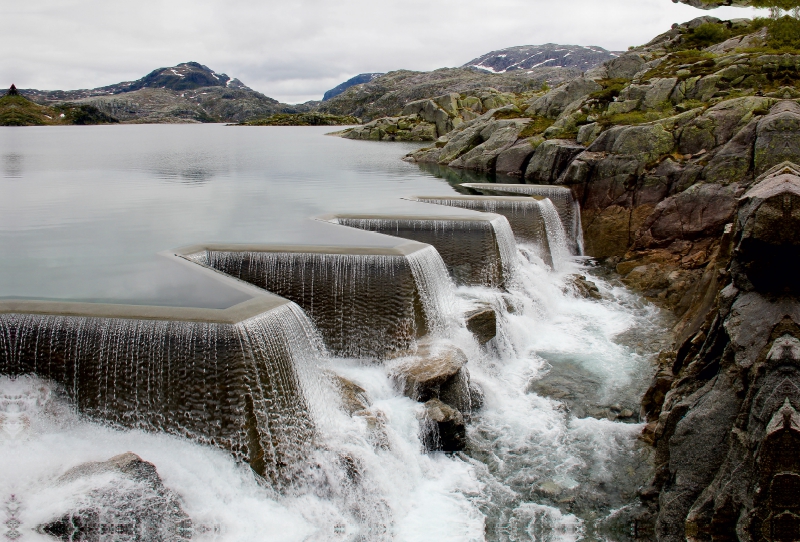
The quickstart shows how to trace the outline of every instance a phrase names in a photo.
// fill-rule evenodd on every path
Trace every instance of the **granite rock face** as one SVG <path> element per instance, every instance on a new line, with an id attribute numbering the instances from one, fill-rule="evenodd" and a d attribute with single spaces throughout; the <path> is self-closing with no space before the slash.
<path id="1" fill-rule="evenodd" d="M 658 540 L 794 540 L 785 533 L 800 533 L 797 492 L 800 487 L 800 461 L 796 452 L 800 437 L 800 291 L 793 277 L 800 254 L 800 168 L 787 162 L 761 175 L 754 186 L 737 199 L 733 222 L 721 240 L 725 250 L 730 252 L 730 263 L 715 270 L 722 288 L 711 306 L 694 314 L 695 321 L 668 367 L 659 373 L 646 397 L 659 399 L 646 404 L 653 426 L 657 469 L 652 488 L 644 491 Z"/>

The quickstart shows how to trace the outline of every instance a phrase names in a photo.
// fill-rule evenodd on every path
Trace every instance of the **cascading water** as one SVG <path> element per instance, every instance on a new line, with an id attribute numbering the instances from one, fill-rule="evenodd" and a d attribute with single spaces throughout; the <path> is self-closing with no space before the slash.
<path id="1" fill-rule="evenodd" d="M 569 249 L 567 236 L 557 210 L 549 198 L 546 198 L 538 201 L 539 206 L 542 218 L 545 224 L 545 229 L 553 268 L 557 270 L 569 260 L 570 253 Z"/>
<path id="2" fill-rule="evenodd" d="M 407 349 L 424 329 L 425 323 L 421 314 L 416 314 L 413 302 L 415 287 L 414 280 L 409 264 L 404 257 L 375 254 L 340 254 L 280 252 L 238 252 L 206 251 L 206 265 L 266 289 L 300 304 L 314 321 L 332 352 L 338 355 L 358 357 L 383 356 L 388 352 Z"/>
<path id="3" fill-rule="evenodd" d="M 501 235 L 511 232 L 500 224 L 495 227 L 494 220 L 462 218 L 452 219 L 440 219 L 428 217 L 411 218 L 379 217 L 364 218 L 339 216 L 334 219 L 336 223 L 350 227 L 411 239 L 434 246 L 445 263 L 450 274 L 458 283 L 473 284 L 483 284 L 491 286 L 501 285 L 505 279 L 503 275 L 504 268 L 514 265 L 502 260 L 502 251 L 507 247 L 507 238 L 501 240 L 497 237 L 499 229 Z M 506 243 L 503 247 L 499 246 L 501 242 Z"/>
<path id="4" fill-rule="evenodd" d="M 430 333 L 441 334 L 458 322 L 460 318 L 457 309 L 454 293 L 455 287 L 448 273 L 445 265 L 441 257 L 434 247 L 428 246 L 407 256 L 417 286 L 417 290 L 427 317 Z"/>
<path id="5" fill-rule="evenodd" d="M 570 189 L 562 186 L 544 185 L 479 183 L 466 183 L 461 186 L 484 192 L 503 194 L 522 194 L 550 199 L 558 210 L 563 225 L 567 233 L 568 238 L 573 244 L 571 251 L 578 255 L 583 255 L 582 227 L 579 203 L 575 200 Z"/>
<path id="6" fill-rule="evenodd" d="M 582 299 L 571 287 L 571 275 L 593 271 L 572 259 L 558 210 L 548 198 L 538 202 L 554 264 L 546 265 L 524 245 L 517 247 L 508 221 L 501 216 L 486 222 L 506 283 L 454 286 L 438 253 L 432 246 L 406 256 L 201 252 L 188 258 L 246 280 L 252 275 L 273 277 L 264 286 L 306 296 L 307 307 L 318 308 L 323 294 L 303 286 L 328 281 L 334 323 L 346 316 L 348 298 L 356 299 L 353 310 L 369 302 L 394 311 L 380 296 L 389 281 L 417 292 L 433 343 L 458 347 L 468 356 L 471 381 L 483 389 L 483 407 L 467 418 L 468 448 L 457 454 L 425 453 L 419 424 L 425 408 L 399 391 L 389 366 L 350 358 L 329 358 L 312 323 L 295 304 L 224 329 L 211 324 L 127 321 L 99 322 L 71 318 L 0 315 L 0 354 L 5 373 L 23 375 L 25 358 L 46 381 L 26 376 L 0 378 L 0 503 L 5 502 L 6 536 L 47 540 L 37 527 L 87 505 L 87 493 L 101 506 L 109 488 L 129 483 L 112 477 L 63 482 L 65 472 L 89 461 L 103 461 L 130 450 L 155 464 L 165 486 L 179 496 L 186 517 L 167 518 L 166 539 L 312 541 L 529 541 L 614 540 L 598 531 L 597 519 L 630 502 L 650 471 L 646 449 L 636 445 L 641 426 L 632 413 L 664 330 L 660 314 L 620 287 L 593 276 L 603 300 Z M 231 453 L 204 445 L 223 442 L 215 435 L 236 416 L 227 413 L 217 382 L 237 381 L 243 373 L 249 388 L 226 387 L 226 397 L 248 394 L 258 400 L 241 406 L 248 431 Z M 497 316 L 497 336 L 482 350 L 465 330 L 459 313 L 471 305 L 492 306 Z M 88 398 L 83 393 L 82 367 L 57 373 L 51 353 L 55 344 L 61 351 L 101 353 L 87 375 L 99 375 Z M 258 440 L 263 464 L 285 462 L 282 468 L 265 468 L 266 477 L 280 493 L 264 486 L 241 461 L 251 457 L 252 429 L 262 427 L 269 438 Z M 186 403 L 187 412 L 169 421 L 166 411 L 134 423 L 118 423 L 117 414 L 135 418 L 151 407 Z M 330 375 L 348 381 L 354 396 L 332 396 Z M 78 410 L 136 429 L 124 430 L 84 419 L 74 412 Z M 470 229 L 450 223 L 433 225 L 433 231 L 462 234 Z M 175 349 L 191 351 L 194 361 L 188 369 Z M 184 420 L 210 424 L 207 437 Z M 365 340 L 365 335 L 342 335 L 353 344 Z M 361 290 L 370 275 L 387 276 Z M 230 363 L 232 351 L 243 353 L 243 362 Z M 100 397 L 103 409 L 85 408 Z M 166 428 L 172 435 L 146 433 Z M 270 365 L 266 358 L 287 361 Z"/>
<path id="7" fill-rule="evenodd" d="M 78 411 L 121 427 L 167 432 L 228 450 L 235 458 L 244 461 L 278 487 L 291 482 L 293 467 L 303 461 L 301 449 L 312 442 L 314 426 L 307 400 L 322 392 L 319 384 L 308 373 L 322 355 L 313 325 L 298 306 L 287 303 L 237 324 L 86 317 L 0 314 L 0 334 L 4 339 L 0 353 L 0 373 L 14 377 L 32 373 L 61 385 Z"/>

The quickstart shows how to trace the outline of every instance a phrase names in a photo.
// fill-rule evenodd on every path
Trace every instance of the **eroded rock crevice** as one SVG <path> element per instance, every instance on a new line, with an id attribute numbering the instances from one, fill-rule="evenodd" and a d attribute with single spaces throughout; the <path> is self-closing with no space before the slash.
<path id="1" fill-rule="evenodd" d="M 674 356 L 667 356 L 646 397 L 644 413 L 654 420 L 648 425 L 656 450 L 656 473 L 651 487 L 641 493 L 649 509 L 642 519 L 651 521 L 658 541 L 699 540 L 795 540 L 800 532 L 799 488 L 800 462 L 796 452 L 800 437 L 800 299 L 794 272 L 800 240 L 800 172 L 794 164 L 784 163 L 759 176 L 755 185 L 737 199 L 733 223 L 719 243 L 721 252 L 730 252 L 730 264 L 716 270 L 722 289 L 709 307 L 694 314 L 695 322 L 686 326 L 694 332 L 686 337 Z"/>

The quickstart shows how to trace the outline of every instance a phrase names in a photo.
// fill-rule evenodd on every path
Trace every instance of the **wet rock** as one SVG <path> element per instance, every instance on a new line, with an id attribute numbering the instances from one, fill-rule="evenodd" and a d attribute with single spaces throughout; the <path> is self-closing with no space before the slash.
<path id="1" fill-rule="evenodd" d="M 354 411 L 353 416 L 363 419 L 367 426 L 367 437 L 374 448 L 379 449 L 388 450 L 391 448 L 390 441 L 386 427 L 387 423 L 386 415 L 382 410 L 375 408 L 371 408 L 355 412 Z"/>
<path id="2" fill-rule="evenodd" d="M 598 288 L 595 283 L 588 280 L 585 275 L 570 275 L 567 279 L 567 288 L 576 293 L 581 297 L 595 299 L 603 299 Z"/>
<path id="3" fill-rule="evenodd" d="M 165 487 L 154 466 L 129 452 L 112 458 L 105 462 L 88 463 L 72 468 L 59 478 L 57 482 L 61 486 L 79 485 L 84 493 L 78 496 L 74 508 L 60 517 L 38 527 L 38 531 L 65 541 L 79 540 L 89 542 L 107 540 L 111 533 L 126 540 L 148 542 L 187 540 L 192 538 L 192 522 L 182 508 L 179 497 Z M 108 474 L 115 476 L 110 484 Z M 94 489 L 86 490 L 94 484 Z"/>
<path id="4" fill-rule="evenodd" d="M 371 402 L 367 393 L 364 389 L 355 383 L 341 376 L 335 376 L 334 379 L 339 390 L 342 400 L 342 405 L 344 409 L 348 414 L 352 415 L 357 412 L 366 410 L 371 406 Z"/>
<path id="5" fill-rule="evenodd" d="M 467 329 L 474 335 L 480 344 L 485 344 L 496 336 L 497 328 L 497 319 L 495 311 L 490 308 L 479 308 L 467 313 L 465 317 Z"/>
<path id="6" fill-rule="evenodd" d="M 422 425 L 422 440 L 426 450 L 450 452 L 460 451 L 466 449 L 466 429 L 463 415 L 457 410 L 437 399 L 432 399 L 423 404 Z"/>
<path id="7" fill-rule="evenodd" d="M 472 410 L 471 406 L 469 372 L 466 368 L 467 358 L 463 351 L 451 345 L 422 345 L 414 356 L 404 359 L 392 369 L 391 374 L 393 379 L 407 397 L 420 402 L 425 402 L 431 399 L 438 399 L 463 412 L 468 413 Z"/>

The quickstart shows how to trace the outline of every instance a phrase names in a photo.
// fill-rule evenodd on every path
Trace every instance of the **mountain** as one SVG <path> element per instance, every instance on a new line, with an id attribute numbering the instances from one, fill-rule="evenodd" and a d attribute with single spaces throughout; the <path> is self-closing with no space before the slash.
<path id="1" fill-rule="evenodd" d="M 555 67 L 574 68 L 585 72 L 615 57 L 622 53 L 609 51 L 600 47 L 591 46 L 561 45 L 550 43 L 542 45 L 529 45 L 512 47 L 488 53 L 471 61 L 462 67 L 468 68 L 472 67 L 494 73 L 505 73 L 513 71 L 532 70 L 542 67 Z"/>
<path id="2" fill-rule="evenodd" d="M 339 95 L 349 88 L 355 85 L 367 83 L 384 74 L 382 73 L 362 73 L 344 82 L 325 93 L 322 100 L 324 102 Z"/>
<path id="3" fill-rule="evenodd" d="M 316 109 L 321 112 L 339 115 L 352 115 L 367 121 L 381 117 L 398 115 L 407 103 L 418 100 L 431 98 L 450 93 L 463 93 L 483 88 L 491 88 L 501 92 L 527 92 L 541 89 L 545 85 L 553 86 L 573 79 L 581 75 L 582 71 L 576 68 L 570 68 L 542 66 L 533 70 L 520 70 L 497 74 L 473 68 L 443 68 L 429 72 L 419 72 L 407 70 L 393 71 L 378 77 L 367 83 L 352 86 L 339 95 L 318 105 Z"/>
<path id="4" fill-rule="evenodd" d="M 238 80 L 223 73 L 218 73 L 208 67 L 196 62 L 185 62 L 172 67 L 156 69 L 138 80 L 123 82 L 98 88 L 64 91 L 47 91 L 32 89 L 19 90 L 21 94 L 42 105 L 48 106 L 64 103 L 90 106 L 122 122 L 142 123 L 229 122 L 238 123 L 279 113 L 299 113 L 309 111 L 309 106 L 284 104 L 251 89 Z"/>

